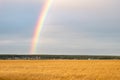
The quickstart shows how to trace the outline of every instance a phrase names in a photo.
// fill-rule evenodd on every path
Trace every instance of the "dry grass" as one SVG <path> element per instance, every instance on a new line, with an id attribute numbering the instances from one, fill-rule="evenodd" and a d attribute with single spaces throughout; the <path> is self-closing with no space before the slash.
<path id="1" fill-rule="evenodd" d="M 118 60 L 110 60 L 106 61 L 102 60 L 38 60 L 40 61 L 34 60 L 30 60 L 32 61 L 26 60 L 7 60 L 1 60 L 0 63 L 0 80 L 120 80 L 120 61 Z"/>

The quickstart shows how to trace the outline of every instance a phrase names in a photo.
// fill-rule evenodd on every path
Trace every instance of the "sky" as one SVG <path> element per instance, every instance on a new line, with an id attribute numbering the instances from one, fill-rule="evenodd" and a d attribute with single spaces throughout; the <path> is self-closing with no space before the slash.
<path id="1" fill-rule="evenodd" d="M 47 14 L 47 16 L 44 22 L 44 25 L 39 38 L 39 41 L 36 53 L 39 54 L 49 54 L 76 55 L 120 55 L 120 5 L 120 0 L 53 0 L 52 4 Z M 0 0 L 0 54 L 29 54 L 30 49 L 34 31 L 38 18 L 38 17 L 42 11 L 42 8 L 44 5 L 45 0 Z"/>

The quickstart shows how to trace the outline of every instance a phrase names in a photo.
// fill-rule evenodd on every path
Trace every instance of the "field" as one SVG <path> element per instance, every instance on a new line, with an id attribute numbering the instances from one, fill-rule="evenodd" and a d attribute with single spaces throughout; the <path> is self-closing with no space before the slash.
<path id="1" fill-rule="evenodd" d="M 118 60 L 0 60 L 0 80 L 120 80 L 120 61 Z"/>

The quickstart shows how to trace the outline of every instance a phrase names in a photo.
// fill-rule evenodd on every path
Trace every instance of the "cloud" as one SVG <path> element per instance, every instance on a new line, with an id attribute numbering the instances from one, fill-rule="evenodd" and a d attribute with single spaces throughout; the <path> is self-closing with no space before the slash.
<path id="1" fill-rule="evenodd" d="M 32 4 L 37 3 L 41 3 L 45 0 L 1 0 L 0 2 L 3 3 L 9 3 L 10 4 L 12 3 L 15 4 L 13 3 L 22 4 L 20 3 L 25 4 L 30 4 L 31 3 Z"/>
<path id="2" fill-rule="evenodd" d="M 54 0 L 46 18 L 43 29 L 42 29 L 37 49 L 37 52 L 43 54 L 41 53 L 54 54 L 111 54 L 115 54 L 119 55 L 120 50 L 120 46 L 119 42 L 120 40 L 119 36 L 120 32 L 120 27 L 119 29 L 120 23 L 119 24 L 120 19 L 119 0 L 68 0 Z M 0 14 L 0 36 L 1 52 L 6 52 L 7 49 L 9 53 L 14 52 L 18 53 L 19 52 L 23 53 L 28 52 L 31 45 L 32 36 L 37 19 L 43 4 L 44 0 L 34 0 L 36 1 L 31 0 L 11 1 L 11 2 L 7 0 L 3 2 L 5 3 L 3 4 L 10 4 L 5 6 L 7 7 L 1 7 L 2 12 Z M 9 5 L 12 4 L 14 5 Z"/>
<path id="3" fill-rule="evenodd" d="M 56 0 L 52 3 L 54 4 L 52 5 L 54 8 L 60 10 L 58 9 L 64 10 L 65 8 L 68 12 L 68 10 L 73 10 L 73 12 L 75 8 L 75 10 L 79 10 L 83 8 L 86 9 L 93 9 L 100 8 L 100 10 L 106 8 L 111 8 L 114 7 L 112 8 L 117 7 L 113 5 L 117 5 L 118 6 L 120 1 L 118 0 L 112 1 L 114 0 L 96 0 L 98 1 L 94 0 L 78 0 L 80 1 L 76 0 L 72 1 L 74 0 Z"/>
<path id="4" fill-rule="evenodd" d="M 19 38 L 15 37 L 17 38 L 11 39 L 1 39 L 0 42 L 0 46 L 3 45 L 17 45 L 26 44 L 30 44 L 31 40 L 29 39 L 27 39 L 23 38 L 25 39 Z"/>
<path id="5" fill-rule="evenodd" d="M 37 52 L 42 54 L 45 53 L 56 54 L 56 52 L 59 54 L 110 54 L 115 53 L 113 54 L 118 54 L 119 50 L 119 46 L 118 42 L 108 40 L 108 39 L 107 37 L 106 41 L 101 39 L 96 39 L 96 37 L 92 37 L 84 32 L 77 32 L 69 30 L 68 28 L 64 26 L 60 26 L 60 25 L 58 26 L 54 25 L 56 26 L 51 25 L 53 26 L 45 26 L 42 32 L 42 35 L 41 35 L 37 50 L 39 51 Z"/>
<path id="6" fill-rule="evenodd" d="M 5 39 L 5 38 L 1 40 L 0 41 L 0 53 L 3 54 L 22 54 L 29 53 L 31 40 L 30 39 L 22 38 L 24 39 L 20 38 L 19 38 L 15 37 L 17 38 L 12 39 L 14 38 L 9 39 L 11 38 L 7 39 Z"/>

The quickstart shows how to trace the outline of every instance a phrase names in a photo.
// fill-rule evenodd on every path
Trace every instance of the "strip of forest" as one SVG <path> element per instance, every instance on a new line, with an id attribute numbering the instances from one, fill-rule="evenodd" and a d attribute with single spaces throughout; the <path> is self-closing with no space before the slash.
<path id="1" fill-rule="evenodd" d="M 0 60 L 38 60 L 51 59 L 71 59 L 84 60 L 96 60 L 94 59 L 102 60 L 115 59 L 120 59 L 120 56 L 103 56 L 99 55 L 101 56 L 97 55 L 98 56 L 94 55 L 0 55 Z"/>

